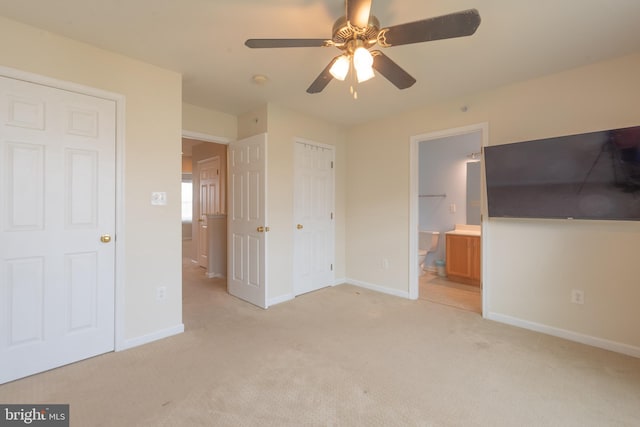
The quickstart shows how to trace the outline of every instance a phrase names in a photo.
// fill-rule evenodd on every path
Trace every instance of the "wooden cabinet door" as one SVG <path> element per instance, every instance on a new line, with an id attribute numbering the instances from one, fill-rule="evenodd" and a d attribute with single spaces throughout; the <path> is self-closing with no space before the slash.
<path id="1" fill-rule="evenodd" d="M 471 275 L 471 269 L 469 253 L 469 237 L 461 235 L 447 235 L 446 240 L 446 270 L 448 276 L 456 276 L 469 278 Z"/>
<path id="2" fill-rule="evenodd" d="M 471 248 L 470 259 L 471 267 L 470 269 L 471 273 L 470 277 L 474 284 L 479 284 L 481 275 L 481 246 L 479 237 L 473 237 L 471 241 Z"/>
<path id="3" fill-rule="evenodd" d="M 480 237 L 463 235 L 446 235 L 446 269 L 447 275 L 452 280 L 476 286 L 480 284 Z"/>

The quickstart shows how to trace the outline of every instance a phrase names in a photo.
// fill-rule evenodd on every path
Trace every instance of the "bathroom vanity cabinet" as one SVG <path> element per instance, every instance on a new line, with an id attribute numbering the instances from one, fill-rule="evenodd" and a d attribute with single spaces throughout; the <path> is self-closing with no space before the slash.
<path id="1" fill-rule="evenodd" d="M 462 283 L 476 286 L 480 286 L 480 265 L 481 253 L 480 236 L 464 234 L 458 234 L 454 233 L 446 233 L 446 272 L 449 279 Z"/>

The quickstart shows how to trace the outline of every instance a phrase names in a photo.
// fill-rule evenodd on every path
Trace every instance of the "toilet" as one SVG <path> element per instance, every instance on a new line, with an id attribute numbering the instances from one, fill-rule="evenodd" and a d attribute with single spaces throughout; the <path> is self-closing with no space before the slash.
<path id="1" fill-rule="evenodd" d="M 426 270 L 424 265 L 427 255 L 436 251 L 438 246 L 439 238 L 439 232 L 435 231 L 419 230 L 418 245 L 418 259 L 419 269 L 420 275 L 423 275 Z"/>

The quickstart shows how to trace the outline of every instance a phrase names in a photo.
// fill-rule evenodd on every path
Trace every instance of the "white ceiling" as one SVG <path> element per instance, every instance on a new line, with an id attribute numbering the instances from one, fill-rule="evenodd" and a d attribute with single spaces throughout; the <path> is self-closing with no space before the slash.
<path id="1" fill-rule="evenodd" d="M 351 99 L 348 82 L 332 81 L 322 93 L 310 95 L 305 90 L 331 59 L 340 52 L 334 48 L 250 49 L 243 45 L 246 38 L 331 38 L 332 23 L 344 12 L 344 1 L 338 0 L 0 0 L 0 15 L 183 73 L 183 101 L 231 114 L 240 114 L 270 102 L 340 124 L 354 124 L 440 101 L 630 53 L 640 51 L 640 0 L 373 0 L 372 12 L 384 27 L 472 8 L 477 8 L 483 21 L 474 36 L 388 48 L 384 52 L 417 79 L 417 84 L 401 92 L 381 76 L 359 85 L 359 100 Z M 254 74 L 265 74 L 270 80 L 263 86 L 251 82 Z"/>

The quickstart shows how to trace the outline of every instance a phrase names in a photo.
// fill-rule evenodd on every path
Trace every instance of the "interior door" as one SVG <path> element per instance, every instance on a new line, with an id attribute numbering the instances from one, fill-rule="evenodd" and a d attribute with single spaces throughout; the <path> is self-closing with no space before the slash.
<path id="1" fill-rule="evenodd" d="M 298 295 L 332 285 L 335 279 L 333 267 L 335 250 L 334 213 L 334 148 L 331 146 L 305 142 L 295 142 L 294 218 L 295 225 L 294 234 L 294 293 Z"/>
<path id="2" fill-rule="evenodd" d="M 0 383 L 9 381 L 113 350 L 114 346 L 115 238 L 115 102 L 90 96 L 8 78 L 0 76 L 0 360 Z"/>
<path id="3" fill-rule="evenodd" d="M 227 272 L 229 293 L 262 308 L 267 308 L 267 284 L 266 280 L 267 234 L 269 230 L 266 217 L 266 172 L 267 138 L 266 133 L 230 143 L 228 147 L 229 206 L 228 219 L 228 265 Z"/>
<path id="4" fill-rule="evenodd" d="M 207 215 L 216 214 L 220 213 L 220 158 L 217 156 L 210 159 L 198 161 L 197 167 L 199 192 L 197 217 L 198 219 L 198 234 L 197 238 L 198 256 L 198 262 L 201 267 L 208 268 L 208 232 Z"/>

